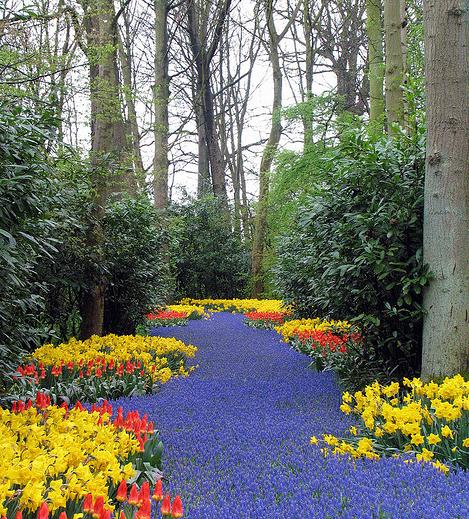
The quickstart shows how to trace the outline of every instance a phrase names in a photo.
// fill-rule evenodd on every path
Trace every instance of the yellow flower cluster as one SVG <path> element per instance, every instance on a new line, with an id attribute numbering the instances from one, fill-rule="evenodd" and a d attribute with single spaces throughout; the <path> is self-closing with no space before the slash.
<path id="1" fill-rule="evenodd" d="M 74 408 L 68 414 L 65 409 L 50 405 L 41 413 L 34 407 L 19 413 L 13 413 L 0 407 L 0 447 L 2 454 L 0 461 L 0 516 L 7 516 L 7 504 L 14 502 L 19 509 L 35 512 L 46 499 L 51 512 L 65 507 L 67 502 L 74 501 L 88 494 L 107 496 L 110 484 L 117 485 L 121 480 L 133 477 L 134 471 L 128 457 L 139 451 L 139 443 L 132 433 L 117 429 L 110 423 L 108 414 L 101 415 L 97 412 L 91 413 Z"/>
<path id="2" fill-rule="evenodd" d="M 341 332 L 345 333 L 351 330 L 352 325 L 346 321 L 324 320 L 317 318 L 312 318 L 308 319 L 295 319 L 287 321 L 282 325 L 276 327 L 277 332 L 281 334 L 285 342 L 287 342 L 294 336 L 301 332 L 312 331 L 316 330 L 325 332 L 330 331 Z"/>
<path id="3" fill-rule="evenodd" d="M 32 355 L 37 361 L 47 366 L 57 366 L 71 362 L 77 365 L 81 362 L 85 364 L 91 361 L 103 360 L 108 363 L 112 361 L 117 364 L 129 361 L 140 361 L 145 370 L 150 373 L 154 381 L 165 383 L 175 374 L 188 374 L 183 370 L 173 374 L 168 364 L 167 355 L 182 355 L 186 357 L 194 357 L 197 350 L 196 346 L 188 345 L 174 338 L 169 338 L 146 336 L 121 336 L 110 334 L 103 337 L 95 336 L 83 341 L 73 338 L 68 342 L 57 345 L 47 344 L 35 350 Z"/>
<path id="4" fill-rule="evenodd" d="M 171 305 L 167 305 L 167 309 L 180 313 L 184 313 L 188 317 L 192 315 L 195 315 L 200 318 L 208 318 L 209 314 L 205 312 L 204 307 L 194 304 L 175 304 Z"/>
<path id="5" fill-rule="evenodd" d="M 469 462 L 469 383 L 459 374 L 438 384 L 434 382 L 424 383 L 416 377 L 412 380 L 404 379 L 402 385 L 396 382 L 383 386 L 376 382 L 357 392 L 353 396 L 347 392 L 343 394 L 341 409 L 344 413 L 358 415 L 361 421 L 359 429 L 352 427 L 350 432 L 356 437 L 345 440 L 326 435 L 321 439 L 336 454 L 373 458 L 403 452 L 414 454 L 416 460 L 430 462 L 445 473 L 450 469 L 443 462 L 468 468 Z M 317 438 L 313 437 L 310 442 L 318 443 Z M 362 440 L 368 440 L 365 445 Z"/>
<path id="6" fill-rule="evenodd" d="M 182 300 L 181 299 L 181 304 L 190 304 L 202 307 L 206 307 L 212 311 L 227 311 L 244 313 L 252 311 L 263 312 L 287 312 L 288 308 L 284 307 L 282 300 L 271 300 L 267 299 L 263 300 L 255 299 L 191 299 L 187 298 Z"/>

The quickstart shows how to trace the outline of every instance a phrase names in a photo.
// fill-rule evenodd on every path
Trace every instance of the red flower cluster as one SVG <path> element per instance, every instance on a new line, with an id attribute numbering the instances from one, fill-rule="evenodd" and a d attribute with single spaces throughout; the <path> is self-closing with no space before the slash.
<path id="1" fill-rule="evenodd" d="M 159 310 L 161 311 L 151 312 L 145 315 L 147 320 L 171 320 L 186 319 L 187 317 L 186 313 L 169 310 Z"/>
<path id="2" fill-rule="evenodd" d="M 304 331 L 297 331 L 293 333 L 303 345 L 311 343 L 311 349 L 316 350 L 317 348 L 321 348 L 324 355 L 328 352 L 338 352 L 343 353 L 347 352 L 346 345 L 349 340 L 356 342 L 361 340 L 360 334 L 355 333 L 339 335 L 329 331 L 313 330 L 306 330 Z"/>
<path id="3" fill-rule="evenodd" d="M 244 314 L 245 318 L 252 321 L 262 321 L 268 323 L 277 325 L 278 324 L 283 324 L 285 319 L 286 314 L 283 312 L 258 312 L 254 311 L 250 312 Z"/>
<path id="4" fill-rule="evenodd" d="M 77 363 L 69 362 L 67 364 L 63 363 L 57 366 L 50 366 L 46 368 L 41 362 L 37 365 L 33 363 L 23 366 L 18 366 L 17 371 L 21 377 L 26 377 L 31 379 L 36 384 L 50 376 L 50 378 L 63 380 L 74 379 L 77 377 L 81 379 L 90 377 L 101 378 L 112 378 L 116 377 L 121 378 L 127 375 L 132 375 L 136 373 L 142 377 L 149 376 L 140 360 L 136 361 L 127 360 L 125 363 L 121 362 L 117 363 L 112 359 L 108 362 L 103 358 L 98 357 L 87 362 L 81 360 Z M 152 371 L 155 371 L 155 366 L 152 366 Z"/>
<path id="5" fill-rule="evenodd" d="M 132 514 L 135 519 L 151 519 L 151 503 L 152 499 L 157 503 L 161 503 L 160 512 L 163 517 L 182 518 L 184 513 L 182 501 L 179 495 L 175 497 L 172 505 L 169 493 L 163 497 L 163 488 L 161 480 L 157 481 L 152 494 L 148 482 L 144 482 L 139 490 L 134 482 L 129 491 L 127 483 L 124 479 L 119 485 L 117 492 L 116 499 L 122 506 L 129 505 L 137 509 L 135 514 Z M 95 519 L 110 519 L 111 515 L 110 511 L 104 508 L 104 499 L 101 495 L 93 499 L 93 495 L 89 494 L 84 498 L 83 509 L 84 513 L 90 515 Z M 125 519 L 124 510 L 121 508 L 119 515 L 116 510 L 115 518 Z"/>
<path id="6" fill-rule="evenodd" d="M 348 337 L 335 334 L 329 331 L 325 332 L 320 330 L 306 330 L 304 331 L 299 331 L 295 334 L 301 342 L 303 344 L 311 342 L 311 348 L 315 349 L 320 346 L 324 352 L 327 350 L 333 352 L 338 351 L 344 353 L 346 350 L 346 344 Z"/>
<path id="7" fill-rule="evenodd" d="M 12 413 L 19 413 L 29 409 L 33 406 L 33 402 L 30 398 L 27 402 L 20 400 L 14 401 L 12 405 Z M 44 409 L 51 404 L 51 398 L 45 394 L 39 392 L 36 397 L 34 405 L 37 409 Z"/>

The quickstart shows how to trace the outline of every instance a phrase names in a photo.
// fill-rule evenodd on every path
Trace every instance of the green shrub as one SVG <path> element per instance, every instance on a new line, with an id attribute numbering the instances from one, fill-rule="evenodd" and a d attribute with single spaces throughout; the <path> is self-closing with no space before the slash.
<path id="1" fill-rule="evenodd" d="M 340 143 L 333 154 L 324 161 L 328 176 L 322 182 L 320 192 L 312 196 L 297 210 L 294 224 L 280 241 L 275 269 L 277 289 L 286 302 L 293 305 L 299 315 L 347 319 L 358 323 L 368 338 L 366 353 L 373 361 L 372 371 L 376 369 L 375 360 L 379 358 L 386 374 L 392 371 L 399 365 L 395 375 L 418 368 L 422 315 L 422 289 L 428 281 L 428 274 L 422 262 L 422 243 L 424 144 L 422 135 L 415 136 L 415 140 L 405 137 L 392 141 L 384 137 L 376 140 L 369 137 L 363 129 L 343 135 Z"/>
<path id="2" fill-rule="evenodd" d="M 243 244 L 226 220 L 221 203 L 211 195 L 198 200 L 188 199 L 183 203 L 172 207 L 171 212 L 172 242 L 171 251 L 172 263 L 176 281 L 176 290 L 178 298 L 185 296 L 199 298 L 232 298 L 241 296 L 245 294 L 249 272 L 249 256 Z"/>
<path id="3" fill-rule="evenodd" d="M 166 232 L 162 228 L 161 220 L 145 195 L 136 199 L 125 198 L 110 205 L 107 209 L 104 223 L 106 268 L 108 285 L 105 297 L 105 305 L 104 328 L 106 333 L 128 334 L 134 333 L 137 325 L 142 323 L 147 312 L 165 304 L 171 288 L 171 282 L 165 249 L 168 239 Z"/>
<path id="4" fill-rule="evenodd" d="M 56 224 L 48 218 L 47 211 L 54 198 L 50 177 L 51 171 L 45 148 L 54 126 L 54 122 L 48 114 L 36 115 L 28 110 L 2 103 L 0 107 L 0 277 L 1 281 L 0 300 L 0 369 L 3 379 L 6 373 L 17 366 L 18 356 L 22 351 L 27 350 L 47 334 L 47 328 L 42 325 L 40 318 L 44 305 L 44 285 L 37 275 L 38 262 L 41 257 L 53 254 L 55 243 L 50 237 Z"/>

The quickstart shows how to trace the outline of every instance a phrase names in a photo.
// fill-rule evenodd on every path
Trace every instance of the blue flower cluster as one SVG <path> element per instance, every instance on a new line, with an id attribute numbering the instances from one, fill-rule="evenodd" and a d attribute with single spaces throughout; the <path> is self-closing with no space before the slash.
<path id="1" fill-rule="evenodd" d="M 173 336 L 198 346 L 197 362 L 201 365 L 189 378 L 171 381 L 156 395 L 120 400 L 125 410 L 136 409 L 148 413 L 160 430 L 165 446 L 164 469 L 172 492 L 181 494 L 188 519 L 220 519 L 381 518 L 404 518 L 461 519 L 469 517 L 469 474 L 462 471 L 445 476 L 432 467 L 419 464 L 407 465 L 397 459 L 348 461 L 331 456 L 324 458 L 318 447 L 309 445 L 309 437 L 323 433 L 344 434 L 351 421 L 339 411 L 340 391 L 331 373 L 316 373 L 307 368 L 308 358 L 288 348 L 274 331 L 254 329 L 244 326 L 242 316 L 222 313 L 207 321 L 191 321 L 187 327 L 161 328 L 152 330 L 155 335 Z"/>

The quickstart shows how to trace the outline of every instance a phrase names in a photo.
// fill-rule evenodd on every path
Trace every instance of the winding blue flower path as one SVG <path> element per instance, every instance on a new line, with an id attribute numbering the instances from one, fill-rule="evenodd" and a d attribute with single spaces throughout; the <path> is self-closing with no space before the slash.
<path id="1" fill-rule="evenodd" d="M 351 424 L 339 410 L 340 392 L 330 373 L 314 373 L 308 366 L 308 359 L 288 348 L 274 331 L 255 330 L 244 325 L 242 315 L 216 314 L 208 321 L 191 321 L 187 327 L 157 328 L 151 332 L 156 335 L 173 336 L 198 346 L 197 362 L 200 366 L 189 378 L 170 381 L 157 395 L 119 400 L 125 409 L 138 409 L 149 414 L 160 430 L 165 447 L 164 468 L 172 494 L 181 493 L 188 518 L 225 519 L 376 518 L 419 518 L 438 519 L 469 518 L 469 473 L 459 472 L 446 477 L 430 466 L 406 465 L 397 460 L 361 461 L 355 464 L 332 457 L 324 458 L 318 448 L 309 445 L 309 436 L 329 432 L 341 435 Z"/>

